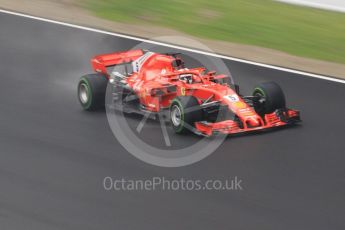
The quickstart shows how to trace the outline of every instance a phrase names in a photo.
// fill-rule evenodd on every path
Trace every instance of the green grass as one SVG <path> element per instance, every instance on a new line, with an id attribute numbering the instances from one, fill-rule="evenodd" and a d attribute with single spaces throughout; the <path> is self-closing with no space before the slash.
<path id="1" fill-rule="evenodd" d="M 270 48 L 286 52 L 294 55 L 341 63 L 345 63 L 345 14 L 296 6 L 265 0 L 141 0 L 101 0 L 97 1 L 83 0 L 87 8 L 93 11 L 97 16 L 116 21 L 142 24 L 146 26 L 150 24 L 173 28 L 192 35 L 205 38 L 221 40 Z"/>

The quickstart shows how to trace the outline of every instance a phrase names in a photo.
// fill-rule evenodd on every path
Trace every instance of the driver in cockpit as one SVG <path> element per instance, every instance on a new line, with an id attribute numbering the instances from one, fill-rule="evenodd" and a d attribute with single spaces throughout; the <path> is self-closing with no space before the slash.
<path id="1" fill-rule="evenodd" d="M 193 82 L 193 75 L 191 74 L 181 74 L 179 77 L 180 80 L 188 84 L 192 84 Z"/>

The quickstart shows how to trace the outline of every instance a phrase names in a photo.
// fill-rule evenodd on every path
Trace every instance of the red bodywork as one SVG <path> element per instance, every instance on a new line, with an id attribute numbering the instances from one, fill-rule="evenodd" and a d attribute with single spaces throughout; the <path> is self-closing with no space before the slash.
<path id="1" fill-rule="evenodd" d="M 181 68 L 177 69 L 172 63 L 181 60 L 175 56 L 149 52 L 145 52 L 142 50 L 132 50 L 130 51 L 101 55 L 94 57 L 91 62 L 94 70 L 105 75 L 110 79 L 112 74 L 108 72 L 107 67 L 129 63 L 133 66 L 133 72 L 125 78 L 127 85 L 135 92 L 139 99 L 141 104 L 150 112 L 158 112 L 169 107 L 173 99 L 178 96 L 194 96 L 199 102 L 199 104 L 217 102 L 224 106 L 227 106 L 230 111 L 237 116 L 241 123 L 234 120 L 226 120 L 212 123 L 204 121 L 196 122 L 195 125 L 196 132 L 209 136 L 215 133 L 233 134 L 238 133 L 265 129 L 289 124 L 289 119 L 294 118 L 299 119 L 299 112 L 295 110 L 287 109 L 281 115 L 275 112 L 261 116 L 256 113 L 252 106 L 245 102 L 245 100 L 226 84 L 217 83 L 217 80 L 228 76 L 222 75 L 216 75 L 214 71 L 206 73 L 205 68 L 192 68 L 194 69 Z M 192 75 L 193 79 L 193 83 L 188 83 L 184 81 L 180 80 L 180 75 Z"/>

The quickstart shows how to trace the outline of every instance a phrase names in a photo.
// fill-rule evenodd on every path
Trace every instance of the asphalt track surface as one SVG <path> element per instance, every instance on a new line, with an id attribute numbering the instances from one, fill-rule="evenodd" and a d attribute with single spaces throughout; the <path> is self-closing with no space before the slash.
<path id="1" fill-rule="evenodd" d="M 304 229 L 345 229 L 345 161 L 344 150 L 345 84 L 316 79 L 232 61 L 224 61 L 231 69 L 236 82 L 242 86 L 243 92 L 249 93 L 258 82 L 274 80 L 283 86 L 289 104 L 302 111 L 303 124 L 297 127 L 261 134 L 227 139 L 216 152 L 202 161 L 189 166 L 177 168 L 162 168 L 146 164 L 133 157 L 115 139 L 110 129 L 104 112 L 88 113 L 81 110 L 76 97 L 76 85 L 80 76 L 91 71 L 88 60 L 95 54 L 132 48 L 138 42 L 1 13 L 0 18 L 0 106 L 0 230 L 17 229 L 141 229 L 256 229 Z M 135 191 L 105 191 L 101 182 L 105 176 L 133 179 L 149 179 L 157 176 L 172 179 L 186 178 L 203 179 L 223 179 L 236 176 L 243 180 L 243 191 Z M 151 132 L 152 138 L 160 141 L 161 132 L 158 125 L 157 132 Z M 186 141 L 195 137 L 185 137 Z"/>

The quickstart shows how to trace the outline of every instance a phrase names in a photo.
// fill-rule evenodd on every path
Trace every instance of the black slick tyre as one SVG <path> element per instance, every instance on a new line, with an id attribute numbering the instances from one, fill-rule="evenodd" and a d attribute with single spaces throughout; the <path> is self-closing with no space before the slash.
<path id="1" fill-rule="evenodd" d="M 170 119 L 172 127 L 176 133 L 180 134 L 183 133 L 191 132 L 192 131 L 194 127 L 194 123 L 201 120 L 202 118 L 202 110 L 196 98 L 192 96 L 179 96 L 174 99 L 171 104 L 170 109 Z"/>
<path id="2" fill-rule="evenodd" d="M 105 97 L 108 80 L 105 75 L 99 74 L 89 74 L 80 78 L 80 80 L 78 84 L 78 98 L 81 105 L 83 109 L 88 111 L 92 111 L 104 108 L 105 104 Z"/>
<path id="3" fill-rule="evenodd" d="M 256 112 L 262 115 L 266 114 L 271 113 L 278 109 L 282 109 L 286 108 L 285 96 L 281 88 L 277 83 L 273 82 L 266 82 L 260 84 L 256 87 L 255 88 L 253 92 L 253 96 L 256 96 L 257 100 L 254 104 L 254 109 L 255 107 Z"/>

